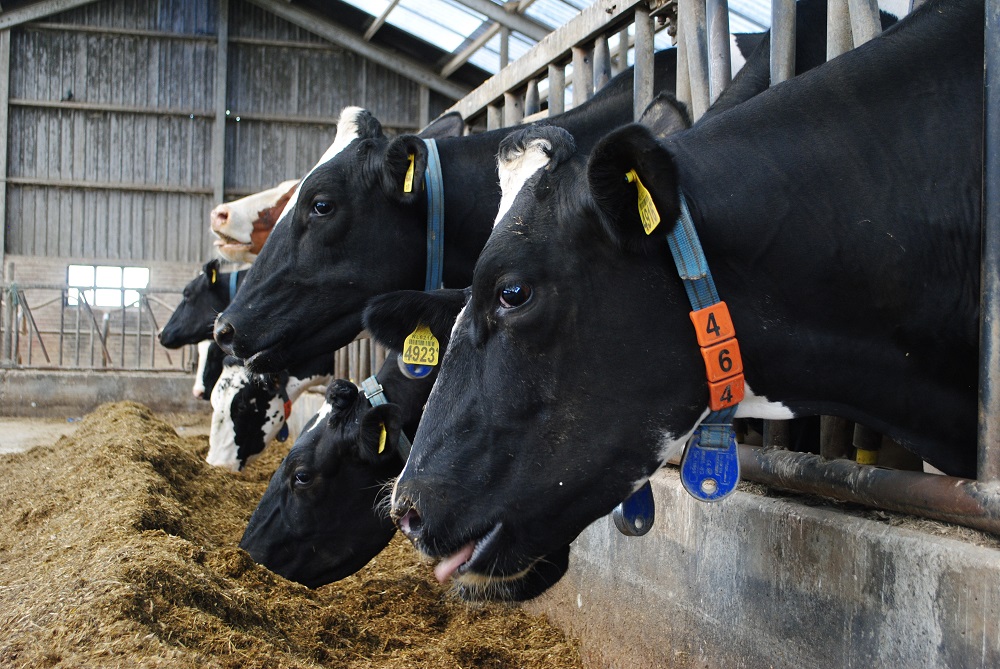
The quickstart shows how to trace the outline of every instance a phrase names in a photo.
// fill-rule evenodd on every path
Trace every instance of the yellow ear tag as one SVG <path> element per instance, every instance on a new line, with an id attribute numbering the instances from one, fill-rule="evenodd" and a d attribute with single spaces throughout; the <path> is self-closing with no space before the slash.
<path id="1" fill-rule="evenodd" d="M 378 453 L 381 454 L 385 449 L 386 442 L 387 438 L 387 433 L 384 424 L 380 425 L 381 430 L 379 440 Z"/>
<path id="2" fill-rule="evenodd" d="M 433 366 L 437 365 L 439 354 L 439 342 L 426 325 L 420 325 L 405 339 L 402 357 L 404 363 Z"/>
<path id="3" fill-rule="evenodd" d="M 637 174 L 634 169 L 630 169 L 626 174 L 626 180 L 631 183 L 635 182 L 638 193 L 638 206 L 641 222 L 647 235 L 651 234 L 660 222 L 660 216 L 657 210 L 650 194 L 641 182 Z"/>
<path id="4" fill-rule="evenodd" d="M 409 165 L 406 173 L 404 179 L 403 189 L 404 193 L 408 193 L 412 192 L 413 186 L 415 156 L 415 154 L 409 154 Z"/>
<path id="5" fill-rule="evenodd" d="M 215 269 L 211 270 L 210 281 L 210 285 L 214 285 L 216 283 L 217 279 L 217 274 Z"/>

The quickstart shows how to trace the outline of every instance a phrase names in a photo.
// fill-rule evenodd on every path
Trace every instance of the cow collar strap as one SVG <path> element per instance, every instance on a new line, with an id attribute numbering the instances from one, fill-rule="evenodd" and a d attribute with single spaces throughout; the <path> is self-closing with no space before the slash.
<path id="1" fill-rule="evenodd" d="M 434 290 L 443 287 L 443 237 L 444 207 L 443 180 L 440 159 L 435 139 L 424 139 L 427 150 L 427 163 L 424 174 L 424 179 L 427 196 L 427 263 L 425 283 L 425 291 Z"/>
<path id="2" fill-rule="evenodd" d="M 288 422 L 292 408 L 292 404 L 287 393 L 287 384 L 281 384 L 279 391 L 279 397 L 283 402 L 283 411 L 285 420 L 276 438 L 280 442 L 284 442 L 288 439 L 290 432 Z M 235 281 L 231 280 L 231 293 L 235 294 Z M 235 272 L 232 274 L 235 276 Z"/>
<path id="3" fill-rule="evenodd" d="M 373 407 L 388 403 L 388 399 L 385 394 L 384 389 L 374 375 L 365 379 L 361 384 L 361 389 L 369 403 Z M 405 434 L 400 429 L 398 448 L 400 454 L 405 462 L 409 456 L 411 446 L 409 441 Z"/>
<path id="4" fill-rule="evenodd" d="M 234 271 L 230 273 L 229 288 L 229 299 L 231 303 L 234 299 L 237 291 L 238 275 L 238 271 Z"/>

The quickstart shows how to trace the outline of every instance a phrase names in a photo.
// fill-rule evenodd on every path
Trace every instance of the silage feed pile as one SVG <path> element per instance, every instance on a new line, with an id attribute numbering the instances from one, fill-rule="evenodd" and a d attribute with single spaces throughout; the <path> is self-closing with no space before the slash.
<path id="1" fill-rule="evenodd" d="M 345 580 L 313 591 L 290 582 L 253 563 L 237 545 L 247 520 L 286 448 L 269 452 L 240 476 L 212 468 L 203 461 L 208 437 L 183 438 L 142 405 L 129 402 L 104 405 L 87 417 L 73 436 L 23 454 L 0 456 L 0 667 L 209 667 L 482 668 L 535 667 L 551 669 L 580 666 L 579 648 L 543 619 L 506 606 L 470 607 L 456 600 L 432 579 L 430 567 L 399 537 L 364 570 Z"/>

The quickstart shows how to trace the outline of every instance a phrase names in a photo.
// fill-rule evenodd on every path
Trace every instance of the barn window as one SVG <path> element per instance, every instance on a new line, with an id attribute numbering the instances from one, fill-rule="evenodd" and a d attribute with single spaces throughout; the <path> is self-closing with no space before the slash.
<path id="1" fill-rule="evenodd" d="M 81 302 L 81 298 L 92 307 L 115 308 L 137 306 L 140 298 L 139 290 L 147 288 L 149 281 L 149 269 L 144 267 L 131 267 L 96 265 L 69 265 L 67 272 L 67 306 L 78 306 Z"/>

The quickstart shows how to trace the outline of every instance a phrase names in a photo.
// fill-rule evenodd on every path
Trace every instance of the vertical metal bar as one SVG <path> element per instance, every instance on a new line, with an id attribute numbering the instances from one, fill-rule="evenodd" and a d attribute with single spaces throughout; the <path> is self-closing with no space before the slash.
<path id="1" fill-rule="evenodd" d="M 594 46 L 594 90 L 598 91 L 604 87 L 610 80 L 612 76 L 612 71 L 610 50 L 607 38 L 603 34 L 595 39 Z"/>
<path id="2" fill-rule="evenodd" d="M 141 368 L 141 353 L 142 331 L 143 308 L 141 294 L 137 304 L 136 350 L 136 353 L 134 367 L 137 370 Z"/>
<path id="3" fill-rule="evenodd" d="M 856 47 L 870 40 L 881 33 L 881 25 L 877 0 L 849 0 L 849 9 L 853 38 L 853 46 Z"/>
<path id="4" fill-rule="evenodd" d="M 707 0 L 706 7 L 710 84 L 710 99 L 713 103 L 732 80 L 732 66 L 730 40 L 728 0 Z"/>
<path id="5" fill-rule="evenodd" d="M 11 262 L 9 269 L 9 273 L 5 287 L 5 294 L 7 298 L 5 311 L 6 317 L 4 336 L 4 360 L 14 365 L 15 357 L 13 346 L 13 333 L 16 326 L 16 316 L 15 305 L 16 301 L 14 296 L 13 285 L 15 278 L 15 263 Z"/>
<path id="6" fill-rule="evenodd" d="M 121 342 L 120 364 L 122 369 L 126 368 L 125 357 L 127 342 L 126 334 L 127 326 L 127 311 L 124 298 L 124 290 L 121 293 L 121 322 L 120 326 L 121 332 L 120 342 Z M 110 325 L 110 315 L 107 323 Z"/>
<path id="7" fill-rule="evenodd" d="M 370 353 L 370 340 L 366 338 L 360 340 L 359 345 L 359 379 L 362 380 L 371 376 Z"/>
<path id="8" fill-rule="evenodd" d="M 216 64 L 214 87 L 215 118 L 211 136 L 212 166 L 211 176 L 215 203 L 224 202 L 225 166 L 226 104 L 227 100 L 228 50 L 229 0 L 218 0 L 218 8 Z"/>
<path id="9" fill-rule="evenodd" d="M 549 90 L 548 97 L 549 116 L 563 113 L 565 110 L 565 69 L 563 65 L 559 64 L 549 64 L 548 69 Z"/>
<path id="10" fill-rule="evenodd" d="M 633 108 L 634 113 L 633 120 L 638 120 L 641 115 L 652 101 L 654 94 L 654 43 L 653 20 L 650 16 L 648 8 L 644 5 L 638 5 L 634 14 L 635 34 Z"/>
<path id="11" fill-rule="evenodd" d="M 60 306 L 60 317 L 59 340 L 59 351 L 58 364 L 60 368 L 63 366 L 64 360 L 64 343 L 65 321 L 65 309 L 67 298 L 67 289 L 63 288 L 60 292 L 61 293 Z"/>
<path id="12" fill-rule="evenodd" d="M 796 53 L 795 49 L 796 31 L 796 5 L 795 0 L 772 0 L 771 30 L 770 41 L 770 84 L 774 85 L 794 77 Z"/>
<path id="13" fill-rule="evenodd" d="M 582 47 L 572 47 L 573 76 L 573 107 L 579 106 L 593 95 L 593 54 L 589 49 Z"/>
<path id="14" fill-rule="evenodd" d="M 617 56 L 614 63 L 613 73 L 617 74 L 625 70 L 628 66 L 629 36 L 627 28 L 620 31 L 618 34 Z"/>
<path id="15" fill-rule="evenodd" d="M 676 75 L 676 99 L 680 102 L 686 105 L 690 112 L 692 109 L 692 97 L 690 81 L 690 73 L 688 65 L 686 37 L 687 32 L 685 21 L 681 20 L 680 15 L 677 22 L 676 37 L 677 54 Z"/>
<path id="16" fill-rule="evenodd" d="M 827 29 L 827 61 L 832 59 L 851 49 L 853 44 L 848 4 L 848 0 L 828 0 Z"/>
<path id="17" fill-rule="evenodd" d="M 979 416 L 978 437 L 978 477 L 980 481 L 994 481 L 1000 478 L 1000 388 L 997 384 L 1000 367 L 1000 0 L 986 0 L 984 104 L 984 157 L 983 174 L 984 182 L 982 252 L 980 350 Z"/>
<path id="18" fill-rule="evenodd" d="M 538 87 L 538 83 L 536 79 L 532 79 L 528 82 L 525 95 L 524 112 L 524 116 L 529 116 L 540 111 L 540 100 Z"/>
<path id="19" fill-rule="evenodd" d="M 692 120 L 696 120 L 702 116 L 709 106 L 709 82 L 705 6 L 703 0 L 679 0 L 679 21 L 684 27 L 684 40 L 686 44 L 686 54 L 691 92 L 691 108 Z"/>
<path id="20" fill-rule="evenodd" d="M 503 122 L 504 127 L 510 127 L 521 123 L 524 116 L 523 100 L 520 95 L 512 92 L 504 93 Z"/>
<path id="21" fill-rule="evenodd" d="M 10 29 L 0 31 L 0 276 L 5 262 L 6 240 L 7 155 L 8 151 L 9 97 L 10 49 Z"/>
<path id="22" fill-rule="evenodd" d="M 75 329 L 75 355 L 74 366 L 78 368 L 80 367 L 81 342 L 81 335 L 80 322 L 81 316 L 80 311 L 79 296 L 77 296 L 77 303 L 75 311 L 76 318 Z"/>

